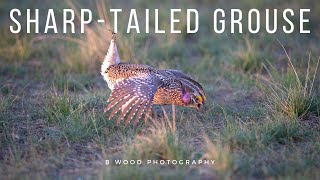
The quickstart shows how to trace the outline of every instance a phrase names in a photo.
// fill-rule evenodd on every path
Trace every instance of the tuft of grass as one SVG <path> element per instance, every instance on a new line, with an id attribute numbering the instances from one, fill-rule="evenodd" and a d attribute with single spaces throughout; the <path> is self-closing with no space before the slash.
<path id="1" fill-rule="evenodd" d="M 278 176 L 283 177 L 287 177 L 283 179 L 292 179 L 292 177 L 300 179 L 317 179 L 319 175 L 318 171 L 315 171 L 319 165 L 316 159 L 318 158 L 318 154 L 312 151 L 311 149 L 318 150 L 319 148 L 317 143 L 311 142 L 313 143 L 307 144 L 303 148 L 299 148 L 296 146 L 292 146 L 282 150 L 271 149 L 264 153 L 261 153 L 269 159 L 269 161 L 263 162 L 263 165 L 261 169 L 259 168 L 261 174 L 265 174 L 265 176 L 270 175 L 276 177 Z"/>
<path id="2" fill-rule="evenodd" d="M 298 122 L 299 121 L 289 120 L 284 117 L 278 116 L 271 119 L 266 118 L 260 123 L 255 122 L 255 120 L 252 120 L 245 122 L 239 118 L 234 117 L 226 116 L 226 125 L 219 134 L 218 139 L 224 144 L 228 145 L 232 149 L 242 149 L 253 152 L 264 149 L 266 147 L 271 144 L 286 144 L 290 142 L 303 141 L 308 139 L 311 137 L 311 133 L 303 128 Z"/>
<path id="3" fill-rule="evenodd" d="M 214 166 L 212 166 L 213 170 L 217 172 L 218 172 L 218 174 L 224 177 L 231 177 L 234 166 L 234 162 L 233 155 L 230 149 L 230 147 L 226 146 L 224 146 L 220 143 L 215 143 L 211 142 L 207 136 L 204 136 L 205 144 L 205 152 L 206 152 L 203 156 L 204 160 L 205 159 L 215 160 Z"/>
<path id="4" fill-rule="evenodd" d="M 185 159 L 188 157 L 189 153 L 186 147 L 183 146 L 179 141 L 178 137 L 170 132 L 168 132 L 165 128 L 155 129 L 151 128 L 147 134 L 142 136 L 140 135 L 135 138 L 133 143 L 128 150 L 128 154 L 129 158 L 134 158 L 146 160 L 149 159 L 167 160 L 174 159 Z"/>
<path id="5" fill-rule="evenodd" d="M 310 65 L 311 58 L 309 57 L 307 69 L 304 71 L 299 73 L 292 63 L 291 59 L 282 44 L 281 44 L 287 56 L 290 66 L 290 68 L 284 77 L 275 71 L 272 73 L 268 70 L 271 79 L 266 79 L 264 82 L 259 84 L 259 87 L 262 93 L 265 94 L 266 101 L 265 102 L 266 107 L 273 113 L 280 113 L 286 116 L 291 119 L 300 118 L 304 117 L 307 113 L 315 113 L 320 114 L 316 111 L 319 111 L 319 100 L 316 95 L 320 93 L 319 92 L 316 87 L 316 84 L 319 79 L 317 75 L 317 70 L 319 65 L 320 57 L 315 65 L 315 66 Z M 311 72 L 313 67 L 314 68 L 313 76 Z M 305 79 L 301 80 L 301 76 Z"/>
<path id="6" fill-rule="evenodd" d="M 275 142 L 281 144 L 285 144 L 288 142 L 293 142 L 302 141 L 308 139 L 311 135 L 309 131 L 306 131 L 303 127 L 299 125 L 298 121 L 288 120 L 283 120 L 279 119 L 281 120 L 270 120 L 262 125 L 261 124 L 258 131 L 261 135 L 261 142 L 266 145 L 270 144 L 271 142 Z"/>
<path id="7" fill-rule="evenodd" d="M 224 144 L 228 144 L 232 149 L 252 149 L 252 147 L 256 147 L 254 148 L 257 149 L 261 147 L 259 136 L 257 136 L 257 132 L 249 127 L 244 125 L 240 125 L 240 123 L 236 122 L 238 123 L 234 123 L 227 125 L 227 127 L 223 129 L 220 135 L 220 138 Z"/>
<path id="8" fill-rule="evenodd" d="M 181 140 L 178 135 L 176 129 L 175 108 L 173 105 L 173 111 L 172 120 L 170 120 L 168 115 L 163 107 L 164 118 L 159 118 L 155 119 L 148 117 L 150 120 L 147 127 L 137 134 L 134 138 L 129 141 L 124 141 L 128 143 L 122 147 L 123 151 L 121 157 L 122 159 L 137 160 L 142 160 L 142 162 L 146 162 L 148 160 L 174 160 L 191 159 L 191 151 Z M 182 165 L 178 166 L 164 165 L 154 166 L 143 163 L 142 165 L 127 165 L 123 164 L 115 166 L 111 166 L 103 172 L 103 177 L 107 177 L 111 179 L 125 179 L 129 178 L 134 179 L 182 179 L 186 177 L 188 172 Z M 120 173 L 125 172 L 127 173 Z"/>
<path id="9" fill-rule="evenodd" d="M 153 124 L 142 133 L 134 138 L 133 142 L 127 149 L 125 153 L 126 158 L 131 159 L 129 158 L 145 160 L 152 159 L 162 160 L 183 159 L 187 159 L 190 155 L 190 151 L 188 147 L 183 144 L 176 133 L 175 114 L 172 116 L 174 117 L 172 123 L 170 121 L 164 109 L 163 110 L 166 121 L 165 123 L 162 119 L 157 119 L 157 121 L 153 120 Z"/>
<path id="10" fill-rule="evenodd" d="M 17 95 L 12 95 L 9 88 L 3 85 L 4 86 L 0 87 L 0 114 L 1 114 L 8 110 L 17 99 L 19 96 L 24 90 L 28 85 L 28 84 L 24 86 Z"/>
<path id="11" fill-rule="evenodd" d="M 67 142 L 75 142 L 86 139 L 91 138 L 95 136 L 99 137 L 103 131 L 103 127 L 107 126 L 108 124 L 103 116 L 97 116 L 96 111 L 94 107 L 87 107 L 89 102 L 80 99 L 75 96 L 71 96 L 68 91 L 66 86 L 63 95 L 59 95 L 56 91 L 52 93 L 51 97 L 47 103 L 44 107 L 44 115 L 48 118 L 48 122 L 58 127 L 58 131 L 61 137 L 66 139 Z"/>

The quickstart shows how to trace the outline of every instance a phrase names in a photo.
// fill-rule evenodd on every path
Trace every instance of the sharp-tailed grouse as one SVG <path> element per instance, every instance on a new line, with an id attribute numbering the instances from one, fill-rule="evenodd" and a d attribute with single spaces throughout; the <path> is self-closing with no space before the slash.
<path id="1" fill-rule="evenodd" d="M 134 125 L 136 125 L 144 113 L 147 118 L 147 115 L 150 111 L 153 104 L 164 105 L 172 104 L 180 106 L 191 107 L 200 109 L 206 99 L 204 91 L 200 84 L 187 75 L 177 70 L 169 69 L 157 69 L 146 65 L 122 63 L 120 60 L 116 44 L 115 34 L 113 33 L 107 54 L 101 67 L 101 74 L 111 90 L 111 94 L 108 100 L 111 103 L 105 108 L 105 112 L 113 108 L 109 118 L 110 120 L 117 112 L 122 111 L 117 121 L 117 125 L 122 119 L 126 118 L 125 124 L 127 125 L 135 116 Z"/>

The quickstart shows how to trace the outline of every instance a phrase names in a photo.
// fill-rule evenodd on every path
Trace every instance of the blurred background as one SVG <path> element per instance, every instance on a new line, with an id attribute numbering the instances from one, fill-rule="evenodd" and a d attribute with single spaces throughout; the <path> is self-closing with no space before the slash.
<path id="1" fill-rule="evenodd" d="M 142 0 L 132 1 L 110 1 L 105 2 L 97 1 L 61 1 L 57 2 L 45 1 L 1 1 L 1 12 L 1 60 L 3 66 L 21 64 L 38 65 L 37 69 L 45 71 L 39 74 L 54 71 L 52 75 L 70 73 L 97 73 L 103 56 L 106 51 L 111 34 L 107 30 L 106 25 L 95 22 L 100 18 L 108 20 L 113 24 L 113 16 L 109 13 L 109 8 L 118 8 L 124 10 L 119 16 L 119 41 L 120 51 L 123 60 L 138 63 L 149 63 L 156 66 L 176 68 L 188 71 L 195 71 L 204 70 L 204 77 L 212 72 L 213 65 L 220 61 L 251 71 L 259 67 L 259 63 L 277 58 L 272 57 L 280 54 L 277 39 L 288 47 L 288 50 L 294 49 L 294 54 L 305 55 L 318 50 L 317 43 L 319 36 L 319 16 L 320 8 L 315 1 L 310 0 L 305 2 L 295 1 L 255 1 L 247 0 L 240 3 L 225 1 L 209 1 L 203 0 L 195 2 L 191 1 L 178 1 L 150 2 Z M 75 9 L 76 16 L 75 20 L 77 32 L 80 27 L 78 16 L 81 8 L 89 8 L 93 14 L 93 21 L 86 29 L 85 34 L 62 34 L 62 11 L 65 7 Z M 177 28 L 182 30 L 182 34 L 154 34 L 154 8 L 159 9 L 160 28 L 170 31 L 170 9 L 176 8 L 183 9 L 177 16 L 181 19 L 181 23 L 177 23 Z M 40 34 L 26 34 L 26 8 L 40 9 Z M 258 8 L 261 13 L 261 31 L 257 34 L 249 34 L 247 27 L 247 11 L 252 8 Z M 243 34 L 230 34 L 230 8 L 240 8 L 243 13 Z M 186 34 L 186 8 L 196 8 L 199 13 L 199 32 L 195 34 Z M 278 31 L 274 34 L 266 34 L 265 29 L 265 11 L 267 9 L 278 9 Z M 222 34 L 216 34 L 213 30 L 213 11 L 218 8 L 223 8 L 226 13 L 226 31 Z M 48 37 L 43 34 L 48 8 L 54 8 L 59 33 L 55 35 L 49 31 Z M 291 18 L 295 26 L 294 34 L 284 34 L 281 27 L 284 23 L 282 16 L 282 9 L 290 8 L 294 10 L 295 16 Z M 22 16 L 19 20 L 22 25 L 22 32 L 18 34 L 9 33 L 9 26 L 14 24 L 9 17 L 9 11 L 14 8 L 21 9 Z M 133 8 L 137 9 L 139 23 L 142 34 L 125 33 L 128 24 L 129 12 Z M 302 7 L 311 9 L 311 13 L 306 13 L 306 17 L 310 19 L 310 23 L 306 23 L 306 28 L 311 30 L 311 34 L 299 34 L 299 11 Z M 146 8 L 150 9 L 150 34 L 144 33 Z M 15 71 L 19 71 L 19 67 L 15 66 Z M 24 67 L 22 71 L 29 71 Z M 249 59 L 259 59 L 254 61 Z"/>

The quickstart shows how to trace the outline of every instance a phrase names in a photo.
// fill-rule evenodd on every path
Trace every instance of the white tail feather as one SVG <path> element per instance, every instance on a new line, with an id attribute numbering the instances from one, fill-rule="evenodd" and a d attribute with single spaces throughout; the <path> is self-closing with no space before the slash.
<path id="1" fill-rule="evenodd" d="M 110 65 L 112 65 L 120 63 L 120 60 L 116 44 L 115 39 L 116 38 L 112 38 L 110 42 L 109 48 L 106 56 L 105 57 L 101 67 L 101 74 L 104 74 L 107 69 Z"/>

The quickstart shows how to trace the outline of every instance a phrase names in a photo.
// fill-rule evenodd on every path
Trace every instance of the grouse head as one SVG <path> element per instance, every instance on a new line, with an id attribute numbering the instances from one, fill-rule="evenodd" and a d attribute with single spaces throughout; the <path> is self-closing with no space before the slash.
<path id="1" fill-rule="evenodd" d="M 200 110 L 201 106 L 205 105 L 204 104 L 205 99 L 206 101 L 206 97 L 200 93 L 195 91 L 193 92 L 185 92 L 182 97 L 182 100 L 185 106 L 195 108 L 198 110 Z"/>

